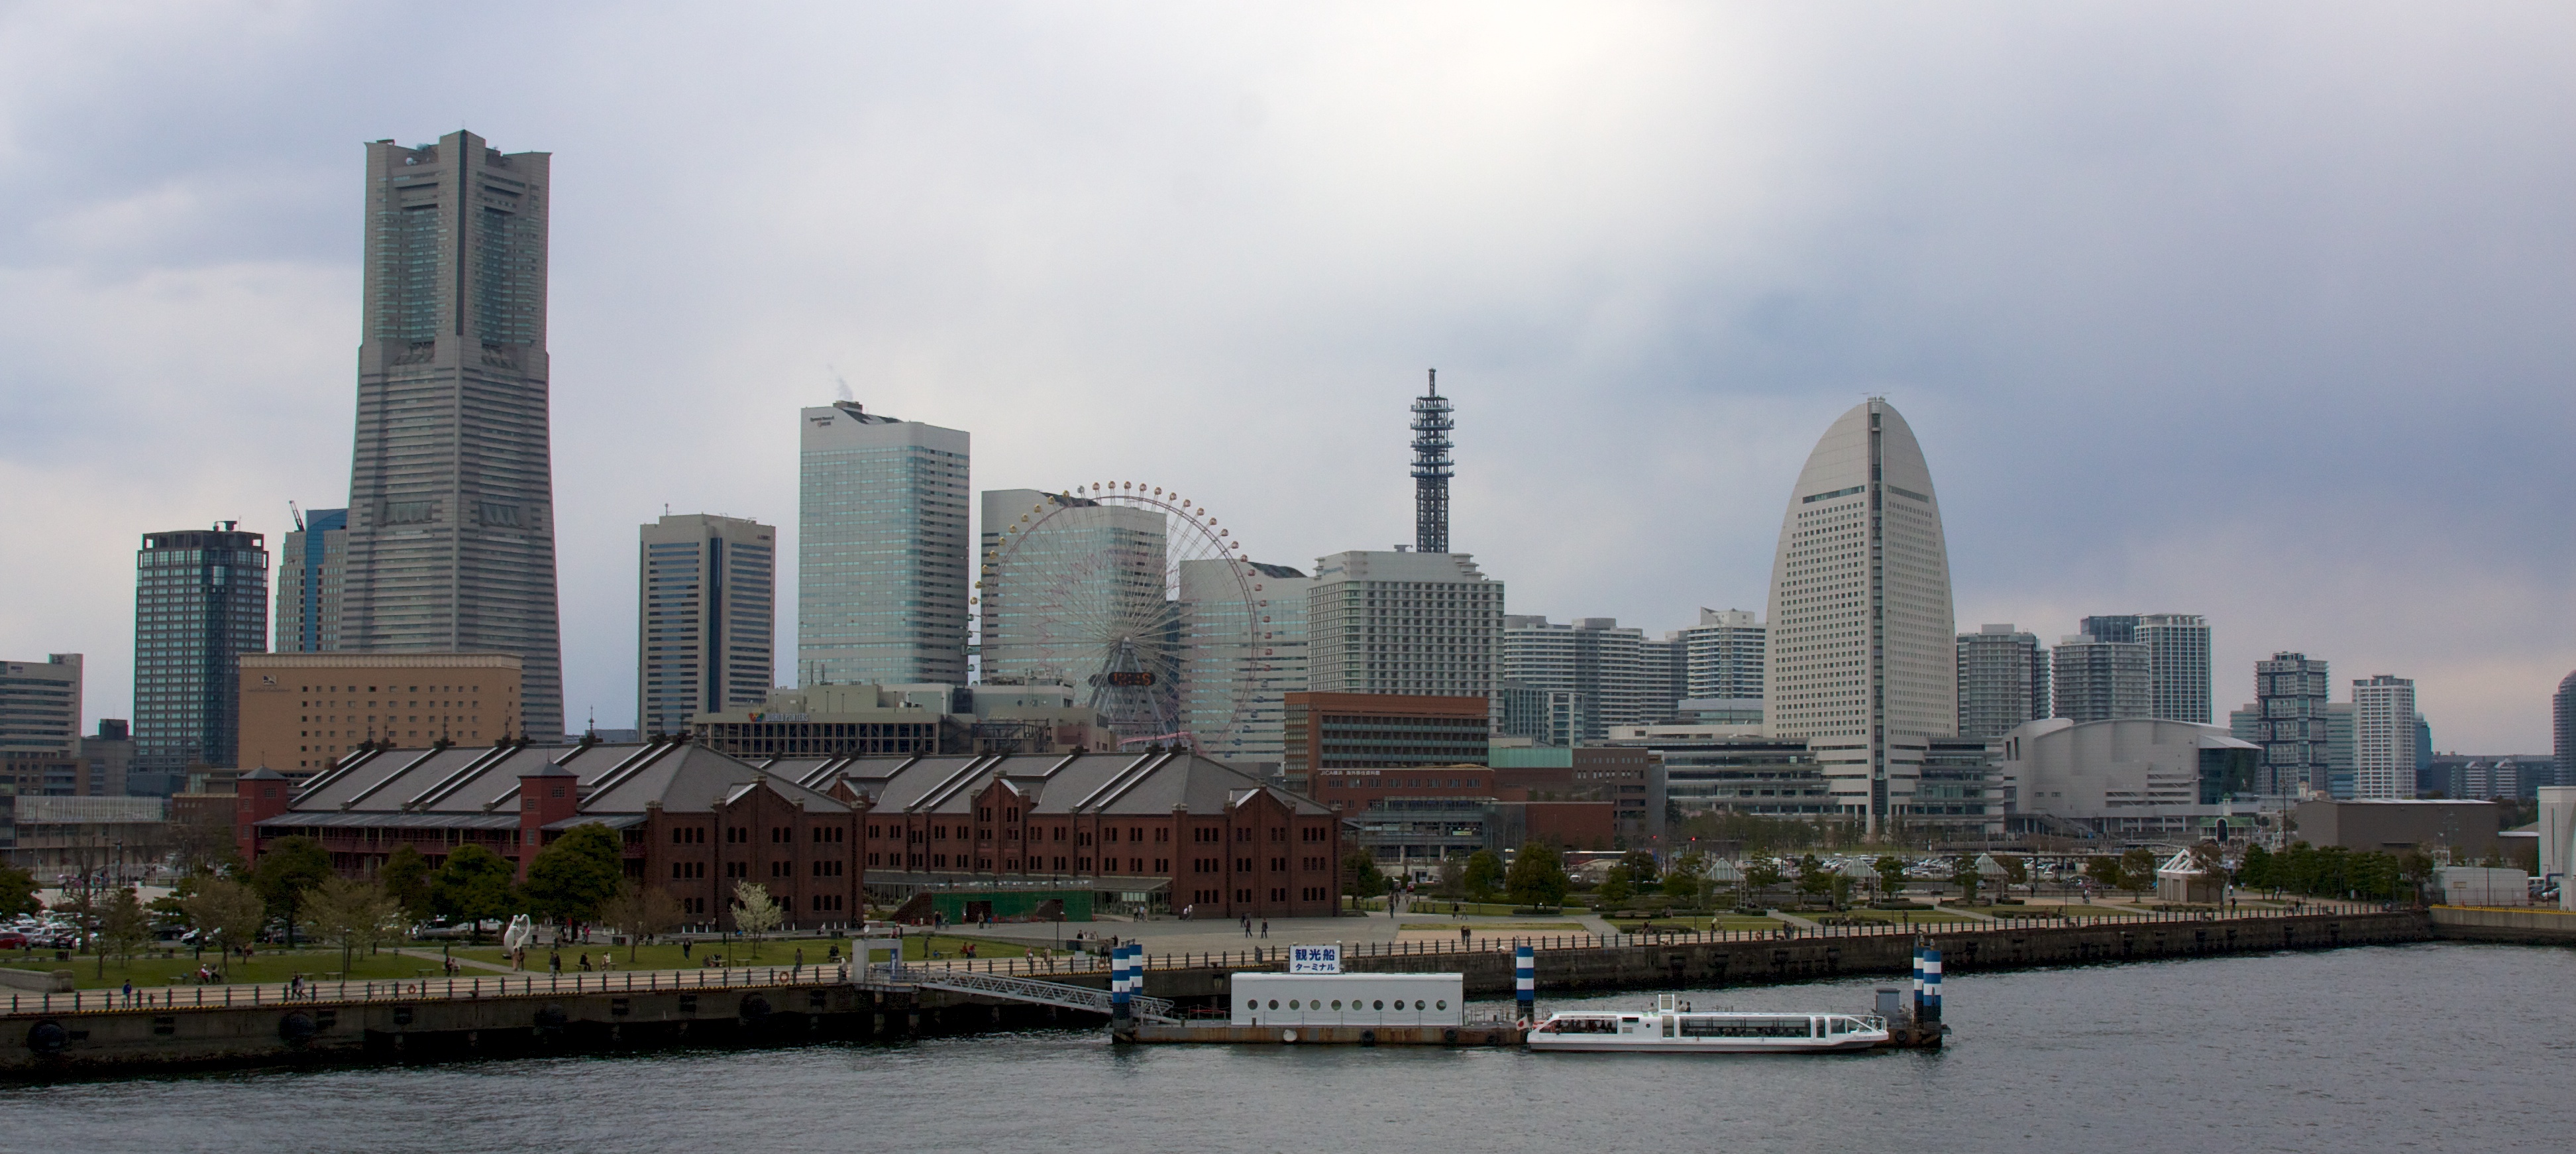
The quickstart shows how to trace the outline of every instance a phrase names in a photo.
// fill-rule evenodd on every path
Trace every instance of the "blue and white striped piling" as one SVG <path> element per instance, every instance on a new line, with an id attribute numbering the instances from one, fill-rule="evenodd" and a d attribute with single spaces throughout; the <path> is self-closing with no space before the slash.
<path id="1" fill-rule="evenodd" d="M 1924 947 L 1918 950 L 1917 965 L 1923 989 L 1918 996 L 1917 1021 L 1925 1026 L 1938 1026 L 1942 1019 L 1942 962 L 1940 950 Z"/>
<path id="2" fill-rule="evenodd" d="M 1113 948 L 1111 955 L 1111 970 L 1110 989 L 1113 1022 L 1123 1023 L 1130 1018 L 1130 974 L 1132 965 L 1131 952 L 1136 948 L 1131 945 L 1121 945 Z"/>
<path id="3" fill-rule="evenodd" d="M 1515 978 L 1519 1017 L 1526 1022 L 1535 1022 L 1535 971 L 1533 946 L 1521 945 L 1515 949 Z"/>

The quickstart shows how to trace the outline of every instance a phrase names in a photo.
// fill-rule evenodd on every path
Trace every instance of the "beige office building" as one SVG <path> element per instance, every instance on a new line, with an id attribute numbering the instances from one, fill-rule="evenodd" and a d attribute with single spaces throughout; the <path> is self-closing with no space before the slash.
<path id="1" fill-rule="evenodd" d="M 487 745 L 523 734 L 522 667 L 518 655 L 498 653 L 336 653 L 245 654 L 241 659 L 240 762 L 243 768 L 265 767 L 293 776 L 325 768 L 368 741 L 420 747 L 441 741 L 459 745 Z"/>

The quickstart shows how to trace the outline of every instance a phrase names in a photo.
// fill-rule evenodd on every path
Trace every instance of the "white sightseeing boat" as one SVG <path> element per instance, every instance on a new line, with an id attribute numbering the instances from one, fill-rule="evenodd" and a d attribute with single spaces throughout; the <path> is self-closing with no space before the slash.
<path id="1" fill-rule="evenodd" d="M 1865 1050 L 1891 1043 L 1887 1020 L 1873 1015 L 1694 1011 L 1671 995 L 1660 995 L 1656 1007 L 1643 1012 L 1571 1011 L 1554 1014 L 1527 1032 L 1526 1045 L 1533 1050 L 1609 1052 L 1734 1053 L 1797 1053 Z"/>

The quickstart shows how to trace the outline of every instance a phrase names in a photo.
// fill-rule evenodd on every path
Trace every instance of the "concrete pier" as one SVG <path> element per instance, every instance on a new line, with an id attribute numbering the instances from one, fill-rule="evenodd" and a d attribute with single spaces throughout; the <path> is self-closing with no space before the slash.
<path id="1" fill-rule="evenodd" d="M 1103 1015 L 882 980 L 856 982 L 845 966 L 604 974 L 480 982 L 349 983 L 283 1001 L 279 987 L 192 987 L 147 991 L 131 1006 L 106 991 L 0 996 L 0 1076 L 82 1076 L 132 1070 L 626 1049 L 681 1045 L 779 1045 L 827 1039 L 872 1039 L 1106 1021 Z M 1342 955 L 1346 972 L 1461 972 L 1468 995 L 1504 999 L 1514 994 L 1516 946 L 1529 946 L 1536 989 L 1561 992 L 1724 987 L 1911 972 L 1918 934 L 1863 930 L 1786 936 L 1740 933 L 1490 937 L 1463 949 L 1444 943 L 1377 943 Z M 2477 933 L 2531 941 L 2561 925 L 2467 924 L 2451 913 L 2348 910 L 2278 916 L 2111 918 L 2068 924 L 1950 926 L 1918 936 L 1940 953 L 1946 973 L 2386 944 Z M 1144 957 L 1141 993 L 1191 1009 L 1223 1010 L 1232 973 L 1285 967 L 1274 949 Z M 1092 959 L 1047 962 L 948 962 L 930 966 L 1107 989 L 1110 974 Z M 1380 1044 L 1469 1044 L 1393 1041 L 1381 1030 Z"/>

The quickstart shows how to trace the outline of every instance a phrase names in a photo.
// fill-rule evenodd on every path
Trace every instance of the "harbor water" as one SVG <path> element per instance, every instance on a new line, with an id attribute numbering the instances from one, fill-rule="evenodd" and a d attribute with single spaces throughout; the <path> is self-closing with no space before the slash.
<path id="1" fill-rule="evenodd" d="M 2431 942 L 2405 946 L 1948 977 L 1948 1048 L 1845 1056 L 1616 1056 L 1476 1050 L 1108 1045 L 1101 1030 L 999 1033 L 888 1043 L 218 1074 L 0 1086 L 0 1150 L 290 1151 L 969 1151 L 1064 1149 L 1327 1152 L 1428 1149 L 1559 1154 L 1577 1150 L 1962 1151 L 2566 1150 L 2576 1129 L 2576 950 Z M 1701 1008 L 1866 1011 L 1881 978 L 1681 993 Z M 1651 992 L 1541 1001 L 1541 1010 L 1645 1004 Z"/>

